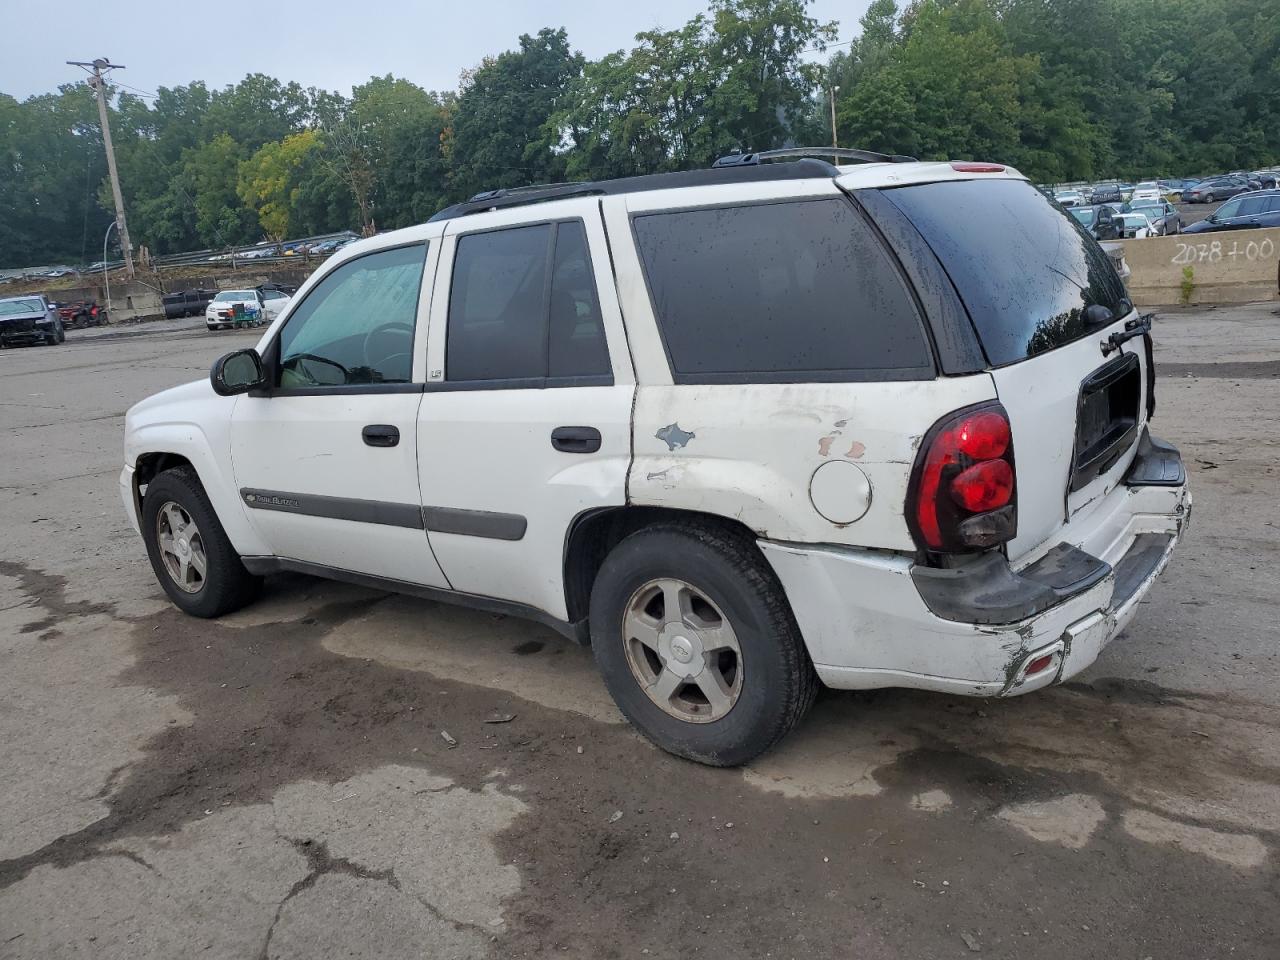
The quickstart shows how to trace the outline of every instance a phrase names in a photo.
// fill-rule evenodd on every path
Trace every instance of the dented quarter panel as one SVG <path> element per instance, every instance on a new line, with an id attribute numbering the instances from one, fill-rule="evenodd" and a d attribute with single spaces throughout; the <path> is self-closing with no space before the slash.
<path id="1" fill-rule="evenodd" d="M 994 387 L 988 374 L 916 382 L 639 386 L 636 398 L 633 463 L 628 484 L 630 503 L 709 512 L 740 520 L 760 536 L 797 542 L 836 543 L 902 550 L 914 550 L 903 516 L 907 483 L 921 437 L 938 418 L 951 410 L 994 398 Z M 872 503 L 865 515 L 851 524 L 837 524 L 824 519 L 809 500 L 810 477 L 822 463 L 838 459 L 853 461 L 865 472 L 872 486 Z"/>

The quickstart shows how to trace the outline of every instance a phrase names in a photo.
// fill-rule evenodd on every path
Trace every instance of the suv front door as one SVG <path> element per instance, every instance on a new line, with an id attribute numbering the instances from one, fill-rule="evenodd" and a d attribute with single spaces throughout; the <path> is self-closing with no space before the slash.
<path id="1" fill-rule="evenodd" d="M 341 263 L 307 291 L 262 352 L 272 386 L 261 395 L 239 396 L 232 418 L 231 452 L 242 504 L 276 556 L 321 566 L 436 587 L 447 586 L 426 539 L 418 490 L 416 420 L 422 393 L 423 364 L 420 358 L 429 292 L 422 280 L 431 258 L 426 241 L 371 252 Z"/>
<path id="2" fill-rule="evenodd" d="M 442 244 L 427 353 L 427 384 L 418 423 L 419 469 L 426 524 L 434 550 L 454 590 L 518 602 L 564 621 L 567 617 L 562 574 L 566 536 L 576 516 L 596 508 L 623 504 L 630 456 L 630 426 L 634 381 L 597 200 L 557 203 L 555 219 L 529 224 L 529 208 L 476 214 L 450 221 Z"/>

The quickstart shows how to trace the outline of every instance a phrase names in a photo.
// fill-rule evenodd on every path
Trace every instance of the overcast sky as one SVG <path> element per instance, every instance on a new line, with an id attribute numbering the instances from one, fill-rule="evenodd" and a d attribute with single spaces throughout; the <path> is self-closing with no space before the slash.
<path id="1" fill-rule="evenodd" d="M 362 0 L 214 0 L 210 2 L 135 0 L 2 0 L 0 14 L 7 40 L 0 61 L 0 91 L 21 99 L 84 76 L 63 61 L 106 57 L 127 67 L 112 78 L 147 92 L 200 79 L 219 88 L 253 71 L 345 93 L 373 75 L 393 74 L 434 90 L 455 89 L 460 71 L 477 64 L 484 56 L 515 47 L 518 36 L 546 26 L 566 26 L 572 46 L 592 58 L 633 45 L 634 34 L 644 29 L 677 27 L 707 6 L 702 0 L 644 0 L 628 3 L 593 0 Z M 809 9 L 818 19 L 840 21 L 840 41 L 851 39 L 870 0 L 814 0 Z"/>

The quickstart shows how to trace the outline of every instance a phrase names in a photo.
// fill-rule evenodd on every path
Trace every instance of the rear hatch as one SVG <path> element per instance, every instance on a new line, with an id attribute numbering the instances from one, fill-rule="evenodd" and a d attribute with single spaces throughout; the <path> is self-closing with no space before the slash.
<path id="1" fill-rule="evenodd" d="M 1116 347 L 1106 342 L 1110 335 L 1123 332 L 1136 315 L 1109 256 L 1078 222 L 1022 179 L 997 178 L 927 183 L 882 190 L 885 195 L 909 218 L 939 258 L 967 310 L 1011 424 L 1016 470 L 1018 532 L 1007 548 L 1012 562 L 1042 546 L 1072 539 L 1065 526 L 1082 517 L 1122 480 L 1146 419 L 1146 387 L 1149 374 L 1149 338 L 1139 336 Z"/>

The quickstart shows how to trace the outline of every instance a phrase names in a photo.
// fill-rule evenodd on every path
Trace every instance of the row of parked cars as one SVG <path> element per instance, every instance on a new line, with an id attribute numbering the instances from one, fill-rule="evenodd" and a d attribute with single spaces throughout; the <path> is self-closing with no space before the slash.
<path id="1" fill-rule="evenodd" d="M 1237 172 L 1202 179 L 1192 178 L 1153 180 L 1133 184 L 1116 181 L 1103 182 L 1090 186 L 1057 190 L 1053 194 L 1054 198 L 1065 207 L 1105 204 L 1118 204 L 1140 200 L 1157 199 L 1189 203 L 1218 202 L 1246 192 L 1277 188 L 1278 176 L 1275 171 Z"/>
<path id="2" fill-rule="evenodd" d="M 247 250 L 238 250 L 215 254 L 207 258 L 209 262 L 236 260 L 253 260 L 283 257 L 326 256 L 333 253 L 358 239 L 355 234 L 346 234 L 341 236 L 328 238 L 317 242 L 308 240 L 278 243 L 265 241 Z"/>
<path id="3" fill-rule="evenodd" d="M 1178 210 L 1166 200 L 1140 198 L 1138 194 L 1118 206 L 1104 204 L 1070 207 L 1069 212 L 1099 240 L 1113 240 L 1186 233 L 1198 233 L 1229 230 L 1280 227 L 1280 189 L 1266 189 L 1244 193 L 1231 198 L 1205 219 L 1183 227 Z"/>

